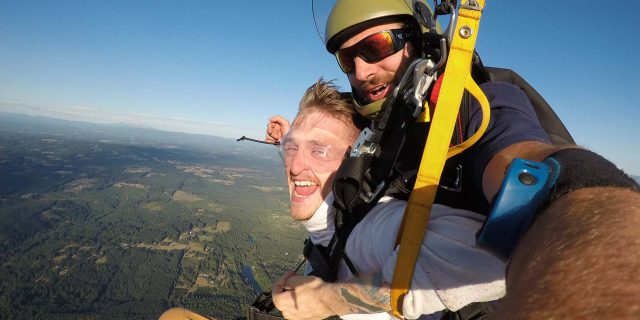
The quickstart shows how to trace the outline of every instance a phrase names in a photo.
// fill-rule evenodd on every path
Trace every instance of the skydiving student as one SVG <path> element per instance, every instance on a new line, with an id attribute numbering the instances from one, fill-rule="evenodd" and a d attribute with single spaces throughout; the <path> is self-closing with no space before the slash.
<path id="1" fill-rule="evenodd" d="M 361 276 L 355 278 L 343 261 L 339 267 L 337 283 L 328 283 L 315 276 L 299 276 L 289 271 L 272 285 L 273 302 L 286 319 L 322 319 L 336 314 L 345 319 L 395 319 L 388 313 L 390 295 L 389 284 L 393 275 L 398 249 L 395 245 L 395 239 L 407 202 L 385 196 L 350 235 L 346 247 L 346 252 Z M 306 91 L 300 103 L 300 107 L 291 129 L 282 140 L 280 150 L 289 186 L 292 218 L 303 223 L 314 243 L 326 245 L 333 235 L 333 197 L 331 190 L 334 175 L 359 133 L 362 126 L 354 122 L 355 113 L 348 100 L 344 99 L 331 83 L 320 80 Z M 408 319 L 428 315 L 425 319 L 440 319 L 440 310 L 456 310 L 471 303 L 496 300 L 505 295 L 505 265 L 499 258 L 475 246 L 475 235 L 484 220 L 483 216 L 472 212 L 434 204 L 427 233 L 423 241 L 411 289 L 404 302 L 404 314 Z M 159 320 L 205 320 L 209 318 L 182 308 L 173 308 L 163 314 Z"/>
<path id="2" fill-rule="evenodd" d="M 273 302 L 286 319 L 322 319 L 332 315 L 338 315 L 346 319 L 390 319 L 390 297 L 389 284 L 392 278 L 398 251 L 395 240 L 407 202 L 385 196 L 355 228 L 349 236 L 345 251 L 360 276 L 355 278 L 343 260 L 338 269 L 338 281 L 330 283 L 314 276 L 298 276 L 292 272 L 287 273 L 274 283 L 272 289 Z M 320 80 L 306 91 L 301 101 L 299 111 L 290 129 L 281 142 L 280 152 L 283 159 L 290 193 L 292 219 L 301 221 L 310 234 L 311 242 L 327 246 L 333 235 L 333 195 L 331 191 L 334 175 L 360 131 L 353 119 L 356 115 L 348 100 L 343 99 L 332 83 Z M 439 320 L 441 310 L 457 310 L 471 303 L 499 299 L 505 294 L 504 263 L 495 256 L 475 246 L 475 235 L 485 219 L 481 214 L 434 204 L 427 233 L 423 241 L 410 292 L 404 300 L 404 315 L 408 318 L 417 318 L 424 314 Z"/>

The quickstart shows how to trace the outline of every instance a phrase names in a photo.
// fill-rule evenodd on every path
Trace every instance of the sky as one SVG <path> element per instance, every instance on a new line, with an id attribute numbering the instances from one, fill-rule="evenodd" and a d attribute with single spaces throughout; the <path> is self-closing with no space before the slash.
<path id="1" fill-rule="evenodd" d="M 14 112 L 104 123 L 124 123 L 181 132 L 200 133 L 232 138 L 243 135 L 263 139 L 267 119 L 276 113 L 292 119 L 303 91 L 319 78 L 332 79 L 345 90 L 349 89 L 348 81 L 335 62 L 335 58 L 327 53 L 315 27 L 310 0 L 233 1 L 97 0 L 90 1 L 0 0 L 0 111 Z M 611 2 L 527 1 L 487 0 L 480 27 L 476 47 L 486 65 L 513 69 L 535 87 L 553 107 L 579 144 L 603 155 L 631 174 L 640 175 L 640 110 L 634 96 L 640 88 L 640 33 L 637 22 L 640 10 L 635 1 L 627 0 Z"/>

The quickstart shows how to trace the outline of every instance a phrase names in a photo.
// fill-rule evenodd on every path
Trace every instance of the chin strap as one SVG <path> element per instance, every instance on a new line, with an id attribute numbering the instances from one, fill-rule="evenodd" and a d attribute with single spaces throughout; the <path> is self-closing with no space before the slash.
<path id="1" fill-rule="evenodd" d="M 481 15 L 485 0 L 463 0 L 459 11 L 452 42 L 440 93 L 421 160 L 416 182 L 408 202 L 396 242 L 400 246 L 391 288 L 391 306 L 393 314 L 402 319 L 403 300 L 410 287 L 417 259 L 425 234 L 431 210 L 442 171 L 446 160 L 466 149 L 479 140 L 489 124 L 489 104 L 487 98 L 471 77 L 472 59 Z M 478 101 L 482 108 L 482 124 L 474 135 L 460 145 L 449 147 L 464 89 L 468 90 Z M 429 121 L 428 117 L 424 116 L 418 120 Z M 430 111 L 425 105 L 425 114 Z"/>

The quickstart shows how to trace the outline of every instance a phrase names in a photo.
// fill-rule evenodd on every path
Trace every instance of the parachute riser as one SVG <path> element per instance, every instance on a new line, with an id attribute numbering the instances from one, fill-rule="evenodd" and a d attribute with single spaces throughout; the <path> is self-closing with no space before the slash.
<path id="1" fill-rule="evenodd" d="M 489 117 L 489 105 L 486 97 L 471 76 L 471 65 L 484 0 L 467 0 L 465 5 L 460 8 L 454 29 L 451 24 L 448 31 L 452 36 L 450 57 L 447 62 L 445 73 L 435 109 L 434 118 L 430 126 L 415 184 L 409 198 L 396 242 L 399 246 L 398 256 L 391 286 L 391 305 L 394 316 L 402 318 L 403 299 L 410 287 L 421 243 L 426 231 L 432 206 L 446 159 L 463 151 L 477 141 L 487 128 Z M 482 123 L 474 135 L 461 144 L 450 148 L 450 142 L 454 129 L 459 106 L 465 89 L 478 100 L 482 110 Z"/>

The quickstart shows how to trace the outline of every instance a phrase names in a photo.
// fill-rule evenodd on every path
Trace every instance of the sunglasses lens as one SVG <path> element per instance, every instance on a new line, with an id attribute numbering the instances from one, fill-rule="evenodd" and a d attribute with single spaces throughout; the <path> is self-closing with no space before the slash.
<path id="1" fill-rule="evenodd" d="M 337 60 L 339 65 L 343 71 L 343 72 L 348 73 L 352 71 L 354 67 L 355 49 L 353 45 L 352 47 L 350 47 L 338 50 L 335 54 Z"/>
<path id="2" fill-rule="evenodd" d="M 394 41 L 392 33 L 389 31 L 383 31 L 369 36 L 352 46 L 338 50 L 335 55 L 340 66 L 344 73 L 350 73 L 355 68 L 355 64 L 354 60 L 356 55 L 360 57 L 365 61 L 369 63 L 375 62 L 383 59 L 395 53 Z"/>
<path id="3" fill-rule="evenodd" d="M 367 62 L 373 62 L 381 60 L 395 53 L 393 39 L 391 33 L 387 31 L 383 32 L 377 33 L 370 36 L 366 38 L 360 43 L 358 52 L 363 59 Z"/>

